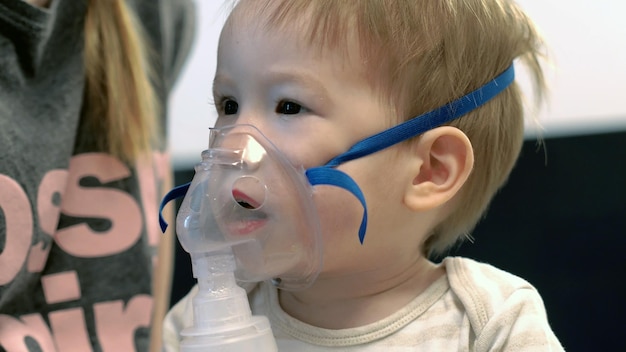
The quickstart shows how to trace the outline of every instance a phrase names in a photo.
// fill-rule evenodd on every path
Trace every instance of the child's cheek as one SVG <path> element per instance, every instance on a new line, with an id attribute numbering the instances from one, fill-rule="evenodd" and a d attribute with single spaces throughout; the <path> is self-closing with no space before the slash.
<path id="1" fill-rule="evenodd" d="M 318 213 L 322 235 L 324 252 L 324 272 L 336 270 L 340 264 L 337 260 L 340 258 L 349 258 L 346 254 L 361 246 L 358 236 L 359 228 L 363 214 L 363 207 L 356 197 L 347 191 L 338 187 L 330 186 L 320 185 L 314 187 L 314 200 Z"/>

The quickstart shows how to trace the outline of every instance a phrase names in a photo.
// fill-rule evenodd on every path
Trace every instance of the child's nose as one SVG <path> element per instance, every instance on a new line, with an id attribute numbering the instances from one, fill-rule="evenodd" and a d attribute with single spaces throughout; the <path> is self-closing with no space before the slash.
<path id="1" fill-rule="evenodd" d="M 262 125 L 260 125 L 260 119 L 254 118 L 247 118 L 246 115 L 239 115 L 236 120 L 234 119 L 228 123 L 220 126 L 216 126 L 219 131 L 213 131 L 217 133 L 216 137 L 220 140 L 221 147 L 233 148 L 240 149 L 250 144 L 250 136 L 254 139 L 263 138 Z M 218 134 L 221 137 L 217 137 Z"/>
<path id="2" fill-rule="evenodd" d="M 248 170 L 252 170 L 257 169 L 259 164 L 266 154 L 265 146 L 268 145 L 262 133 L 252 125 L 244 124 L 236 124 L 220 128 L 211 130 L 211 136 L 212 140 L 211 147 L 217 157 L 224 163 L 233 162 L 233 166 L 239 161 L 244 161 Z"/>
<path id="3" fill-rule="evenodd" d="M 261 133 L 267 138 L 269 138 L 268 134 L 272 134 L 271 132 L 273 128 L 272 123 L 274 116 L 266 116 L 262 110 L 249 108 L 251 109 L 241 109 L 235 118 L 224 121 L 227 122 L 219 127 L 223 127 L 229 125 L 243 125 L 252 126 Z M 236 127 L 233 131 L 237 131 Z"/>
<path id="4" fill-rule="evenodd" d="M 251 109 L 253 108 L 247 109 L 245 108 L 240 110 L 235 121 L 231 124 L 244 125 L 251 125 L 260 128 L 264 118 L 261 112 L 256 109 Z"/>

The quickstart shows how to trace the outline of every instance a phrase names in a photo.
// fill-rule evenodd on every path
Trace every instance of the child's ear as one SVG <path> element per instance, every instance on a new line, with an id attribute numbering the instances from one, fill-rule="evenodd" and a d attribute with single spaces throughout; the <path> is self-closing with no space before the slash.
<path id="1" fill-rule="evenodd" d="M 422 134 L 412 147 L 412 183 L 408 185 L 404 198 L 404 202 L 412 211 L 423 211 L 432 209 L 445 203 L 454 197 L 469 177 L 474 163 L 473 148 L 467 136 L 459 129 L 448 126 L 442 126 L 426 132 Z"/>

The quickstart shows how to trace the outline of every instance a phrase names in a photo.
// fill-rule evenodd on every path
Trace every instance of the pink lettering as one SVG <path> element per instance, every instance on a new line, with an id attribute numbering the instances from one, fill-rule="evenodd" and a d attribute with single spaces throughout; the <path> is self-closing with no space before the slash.
<path id="1" fill-rule="evenodd" d="M 122 191 L 110 188 L 81 187 L 80 183 L 81 179 L 88 176 L 96 177 L 102 184 L 126 178 L 131 174 L 128 168 L 118 160 L 111 156 L 99 153 L 90 153 L 73 157 L 69 167 L 68 186 L 61 207 L 64 213 L 72 216 L 83 217 L 105 218 L 110 220 L 112 224 L 110 229 L 105 232 L 95 232 L 86 224 L 79 224 L 58 231 L 55 238 L 56 242 L 62 249 L 70 254 L 80 257 L 95 257 L 111 255 L 125 251 L 137 241 L 141 234 L 141 212 L 137 203 L 131 196 Z"/>
<path id="2" fill-rule="evenodd" d="M 54 196 L 58 195 L 60 201 L 67 179 L 67 170 L 50 170 L 43 178 L 38 191 L 37 205 L 40 227 L 45 234 L 52 236 L 58 224 L 58 220 L 60 212 L 60 206 L 54 203 Z M 28 271 L 34 273 L 42 271 L 44 267 L 51 247 L 49 243 L 46 247 L 46 241 L 42 240 L 31 247 L 27 265 Z"/>
<path id="3" fill-rule="evenodd" d="M 153 302 L 151 297 L 146 295 L 139 295 L 132 298 L 127 304 L 125 309 L 122 301 L 99 303 L 94 305 L 95 316 L 98 339 L 102 346 L 103 351 L 129 351 L 134 350 L 134 334 L 136 329 L 142 327 L 148 327 L 150 323 Z"/>
<path id="4" fill-rule="evenodd" d="M 0 286 L 12 281 L 16 275 L 21 269 L 26 260 L 32 239 L 33 223 L 32 214 L 29 200 L 19 184 L 7 176 L 0 174 L 0 208 L 4 214 L 6 230 L 6 236 L 4 248 L 0 253 Z"/>
<path id="5" fill-rule="evenodd" d="M 45 234 L 52 236 L 57 227 L 60 211 L 60 205 L 55 204 L 53 196 L 58 195 L 60 200 L 66 184 L 67 174 L 67 170 L 50 170 L 43 178 L 39 187 L 37 201 L 37 207 L 40 227 Z M 34 273 L 43 271 L 51 246 L 42 240 L 31 247 L 27 265 L 28 271 Z"/>
<path id="6" fill-rule="evenodd" d="M 51 170 L 44 176 L 39 187 L 37 201 L 37 207 L 40 225 L 42 231 L 51 236 L 56 230 L 58 223 L 58 218 L 61 210 L 60 205 L 54 204 L 54 196 L 59 194 L 59 199 L 65 188 L 68 174 L 67 170 Z"/>
<path id="7" fill-rule="evenodd" d="M 47 303 L 51 304 L 70 301 L 79 299 L 81 296 L 80 286 L 79 286 L 77 273 L 73 270 L 68 272 L 64 272 L 42 276 L 41 281 L 45 298 Z"/>
<path id="8" fill-rule="evenodd" d="M 5 315 L 0 315 L 0 346 L 9 351 L 27 351 L 25 338 L 30 337 L 38 344 L 42 352 L 54 352 L 56 351 L 51 334 L 40 314 L 30 314 L 22 317 L 21 321 L 13 317 Z"/>
<path id="9" fill-rule="evenodd" d="M 90 351 L 92 350 L 86 327 L 84 314 L 81 308 L 73 308 L 54 312 L 49 314 L 49 318 L 55 341 L 59 351 L 77 352 Z"/>
<path id="10" fill-rule="evenodd" d="M 42 271 L 45 266 L 46 261 L 51 247 L 50 243 L 47 248 L 44 248 L 44 242 L 42 241 L 31 247 L 30 253 L 28 257 L 27 268 L 29 272 L 33 273 L 37 273 Z"/>

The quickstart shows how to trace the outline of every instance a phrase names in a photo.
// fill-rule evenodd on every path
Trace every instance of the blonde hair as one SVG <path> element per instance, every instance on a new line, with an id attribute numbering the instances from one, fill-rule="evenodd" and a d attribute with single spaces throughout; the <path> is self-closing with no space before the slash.
<path id="1" fill-rule="evenodd" d="M 509 0 L 284 0 L 240 0 L 229 20 L 231 28 L 236 25 L 233 21 L 261 18 L 266 29 L 279 30 L 288 33 L 304 32 L 306 40 L 324 50 L 342 50 L 355 35 L 360 49 L 363 71 L 369 81 L 381 94 L 383 99 L 394 104 L 398 115 L 392 123 L 396 124 L 441 106 L 482 86 L 502 72 L 517 58 L 525 64 L 535 84 L 535 95 L 540 101 L 544 88 L 544 79 L 539 59 L 543 56 L 543 43 L 532 22 L 514 2 Z M 450 123 L 464 132 L 474 147 L 475 164 L 472 173 L 458 196 L 455 211 L 435 228 L 425 244 L 424 252 L 431 255 L 442 253 L 459 240 L 465 238 L 484 214 L 492 197 L 507 179 L 519 154 L 523 140 L 524 120 L 523 98 L 519 86 L 514 83 L 485 105 Z M 295 25 L 305 31 L 293 31 Z"/>
<path id="2" fill-rule="evenodd" d="M 92 137 L 88 141 L 95 150 L 108 152 L 126 162 L 133 162 L 152 149 L 160 130 L 157 124 L 157 118 L 159 111 L 158 101 L 151 80 L 152 71 L 148 63 L 148 52 L 147 39 L 134 14 L 124 0 L 89 0 L 85 23 L 84 58 L 86 80 L 82 116 L 81 133 Z"/>

